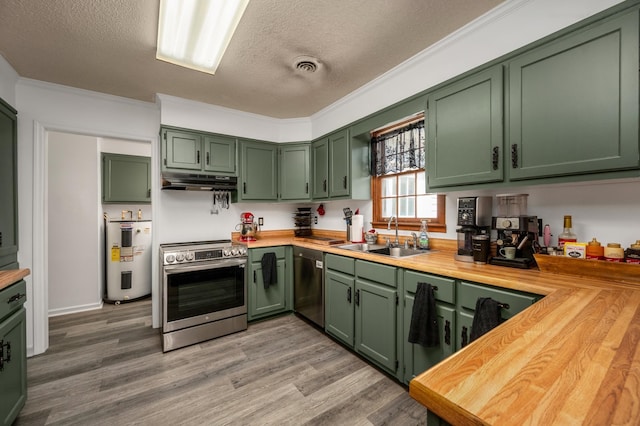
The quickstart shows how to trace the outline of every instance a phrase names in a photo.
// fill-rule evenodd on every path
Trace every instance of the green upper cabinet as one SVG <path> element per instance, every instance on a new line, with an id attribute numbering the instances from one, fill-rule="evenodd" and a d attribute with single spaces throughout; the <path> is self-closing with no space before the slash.
<path id="1" fill-rule="evenodd" d="M 204 135 L 204 163 L 203 167 L 204 171 L 213 172 L 223 172 L 231 174 L 236 174 L 236 139 L 232 137 L 219 135 Z"/>
<path id="2" fill-rule="evenodd" d="M 202 168 L 202 137 L 199 133 L 179 130 L 162 130 L 163 162 L 162 166 L 163 170 L 172 169 L 187 171 L 200 171 Z"/>
<path id="3" fill-rule="evenodd" d="M 312 199 L 321 199 L 328 198 L 329 194 L 328 182 L 329 176 L 329 144 L 328 139 L 325 138 L 312 142 L 312 163 L 313 167 L 312 194 Z"/>
<path id="4" fill-rule="evenodd" d="M 245 201 L 252 200 L 259 201 L 277 201 L 278 197 L 278 144 L 258 141 L 240 140 L 241 161 L 240 176 L 238 191 L 238 201 Z"/>
<path id="5" fill-rule="evenodd" d="M 102 155 L 102 203 L 151 203 L 151 158 L 149 157 L 104 153 Z"/>
<path id="6" fill-rule="evenodd" d="M 313 142 L 312 149 L 313 178 L 312 193 L 313 199 L 339 198 L 364 199 L 370 199 L 369 148 L 369 139 L 350 138 L 349 129 L 345 129 Z"/>
<path id="7" fill-rule="evenodd" d="M 285 144 L 279 149 L 280 153 L 280 200 L 290 200 L 307 201 L 311 198 L 310 178 L 311 180 L 310 165 L 310 154 L 311 148 L 309 143 L 303 143 L 299 144 Z"/>
<path id="8" fill-rule="evenodd" d="M 163 127 L 161 131 L 162 163 L 161 167 L 163 172 L 231 175 L 235 176 L 237 172 L 236 137 L 199 132 L 186 129 Z"/>
<path id="9" fill-rule="evenodd" d="M 638 69 L 639 65 L 638 22 L 638 10 L 604 20 L 525 53 L 509 62 L 509 145 L 510 149 L 509 176 L 512 180 L 589 173 L 639 167 L 638 126 Z"/>
<path id="10" fill-rule="evenodd" d="M 12 107 L 0 100 L 0 270 L 4 266 L 17 268 L 18 234 L 17 191 L 17 113 Z"/>
<path id="11" fill-rule="evenodd" d="M 502 157 L 503 135 L 503 73 L 502 66 L 498 65 L 438 89 L 427 96 L 427 188 L 434 188 L 468 184 L 502 181 L 503 177 Z"/>

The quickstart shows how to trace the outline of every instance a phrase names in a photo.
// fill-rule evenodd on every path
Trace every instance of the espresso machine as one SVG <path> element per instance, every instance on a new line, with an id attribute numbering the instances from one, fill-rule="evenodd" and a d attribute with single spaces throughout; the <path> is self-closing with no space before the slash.
<path id="1" fill-rule="evenodd" d="M 540 249 L 539 240 L 539 222 L 536 216 L 527 215 L 526 208 L 528 194 L 505 194 L 496 196 L 498 200 L 498 216 L 492 218 L 492 228 L 497 231 L 496 248 L 496 256 L 491 258 L 489 263 L 496 265 L 526 269 L 536 265 L 534 256 Z"/>
<path id="2" fill-rule="evenodd" d="M 457 223 L 458 249 L 453 259 L 466 262 L 474 262 L 473 251 L 474 253 L 473 240 L 474 235 L 489 234 L 492 215 L 492 198 L 488 196 L 475 196 L 471 197 L 462 197 L 457 199 Z"/>

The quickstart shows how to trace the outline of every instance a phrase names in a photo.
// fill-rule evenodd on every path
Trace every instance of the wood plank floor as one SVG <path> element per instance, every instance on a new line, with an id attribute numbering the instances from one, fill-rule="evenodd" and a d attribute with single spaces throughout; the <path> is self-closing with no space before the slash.
<path id="1" fill-rule="evenodd" d="M 46 353 L 28 359 L 28 400 L 14 426 L 37 425 L 373 425 L 425 425 L 426 409 L 409 397 L 404 387 L 293 314 L 251 324 L 249 330 L 162 354 L 159 330 L 151 328 L 151 301 L 145 300 L 119 305 L 106 304 L 101 310 L 50 318 L 50 347 Z"/>

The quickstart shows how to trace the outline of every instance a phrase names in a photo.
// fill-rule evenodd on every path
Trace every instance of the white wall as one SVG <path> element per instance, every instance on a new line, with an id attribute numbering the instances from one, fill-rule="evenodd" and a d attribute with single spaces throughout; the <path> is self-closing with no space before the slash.
<path id="1" fill-rule="evenodd" d="M 31 268 L 32 273 L 27 280 L 28 294 L 27 344 L 29 355 L 45 351 L 48 332 L 46 316 L 47 281 L 45 189 L 46 177 L 43 172 L 47 157 L 44 148 L 47 130 L 150 142 L 153 158 L 160 154 L 157 137 L 160 123 L 279 142 L 313 139 L 521 46 L 616 4 L 619 0 L 512 0 L 505 3 L 494 11 L 322 111 L 307 119 L 277 120 L 161 96 L 159 106 L 25 79 L 16 82 L 16 74 L 4 60 L 0 60 L 0 95 L 19 110 L 18 137 L 19 245 L 20 266 Z M 153 161 L 152 215 L 154 222 L 154 251 L 160 242 L 179 238 L 194 239 L 215 238 L 236 223 L 239 212 L 248 210 L 265 217 L 265 229 L 290 223 L 291 206 L 271 205 L 246 205 L 235 207 L 213 219 L 208 211 L 208 201 L 203 194 L 160 192 L 158 163 Z M 602 236 L 603 240 L 619 238 L 616 229 L 635 226 L 631 211 L 640 207 L 637 200 L 611 196 L 611 187 L 596 185 L 592 189 L 572 190 L 549 188 L 544 197 L 562 200 L 563 204 L 556 206 L 542 202 L 537 212 L 533 208 L 535 195 L 531 196 L 531 213 L 541 214 L 552 224 L 567 211 L 566 204 L 579 205 L 590 223 L 606 223 L 611 211 L 615 211 L 616 225 L 597 227 L 612 234 Z M 344 227 L 341 202 L 330 202 L 327 215 L 319 219 L 318 227 L 330 229 Z M 157 259 L 154 255 L 153 280 L 154 326 L 159 324 Z M 599 198 L 614 203 L 606 214 L 600 206 Z M 448 218 L 451 227 L 452 202 L 453 195 L 447 200 Z M 573 213 L 577 230 L 580 235 L 580 214 Z M 595 227 L 584 229 L 584 233 L 598 235 Z M 619 187 L 633 192 L 634 184 L 626 184 Z M 366 215 L 369 206 L 365 203 L 361 208 Z M 358 204 L 350 201 L 352 209 Z"/>
<path id="2" fill-rule="evenodd" d="M 95 137 L 54 132 L 49 132 L 47 140 L 48 160 L 47 164 L 48 258 L 48 307 L 49 315 L 57 315 L 75 311 L 99 308 L 102 304 L 101 280 L 100 233 L 99 224 L 101 216 L 100 205 L 100 175 L 98 144 Z"/>

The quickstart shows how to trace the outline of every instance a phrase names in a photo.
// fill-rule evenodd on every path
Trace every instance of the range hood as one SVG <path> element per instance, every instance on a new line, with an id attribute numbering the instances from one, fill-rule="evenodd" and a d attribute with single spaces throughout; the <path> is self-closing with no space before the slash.
<path id="1" fill-rule="evenodd" d="M 230 191 L 235 191 L 237 188 L 237 177 L 233 176 L 205 175 L 200 174 L 162 173 L 162 190 L 186 190 L 209 191 L 217 190 Z"/>

